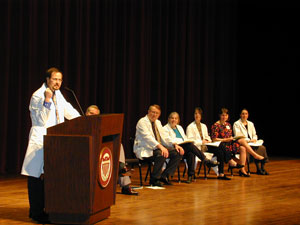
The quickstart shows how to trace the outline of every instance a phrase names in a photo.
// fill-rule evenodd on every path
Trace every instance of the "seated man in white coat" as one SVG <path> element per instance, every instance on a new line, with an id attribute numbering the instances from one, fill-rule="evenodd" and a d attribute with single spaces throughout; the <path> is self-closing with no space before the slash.
<path id="1" fill-rule="evenodd" d="M 47 128 L 55 125 L 64 122 L 64 118 L 72 119 L 81 115 L 74 109 L 70 103 L 66 101 L 59 89 L 61 87 L 63 75 L 57 68 L 51 68 L 46 71 L 46 81 L 38 90 L 34 92 L 31 98 L 29 107 L 32 125 L 29 136 L 29 141 L 22 169 L 21 174 L 28 176 L 28 192 L 30 207 L 29 217 L 40 223 L 48 223 L 48 216 L 44 211 L 44 189 L 43 172 L 44 163 L 43 156 L 43 136 L 46 135 Z"/>
<path id="2" fill-rule="evenodd" d="M 139 159 L 150 158 L 151 156 L 154 162 L 153 171 L 150 178 L 150 185 L 157 186 L 162 186 L 162 182 L 167 185 L 171 185 L 170 180 L 169 182 L 168 177 L 173 175 L 180 161 L 181 157 L 184 153 L 181 147 L 177 144 L 173 145 L 169 136 L 165 132 L 162 126 L 160 121 L 158 119 L 161 113 L 160 105 L 151 105 L 148 110 L 148 114 L 144 117 L 139 120 L 136 126 L 136 132 L 134 146 L 134 152 Z M 165 170 L 162 173 L 162 168 L 165 162 L 165 158 L 171 158 Z"/>

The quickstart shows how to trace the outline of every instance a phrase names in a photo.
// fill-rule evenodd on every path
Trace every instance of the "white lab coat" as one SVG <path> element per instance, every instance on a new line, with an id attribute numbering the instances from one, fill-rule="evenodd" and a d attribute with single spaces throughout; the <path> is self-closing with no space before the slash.
<path id="1" fill-rule="evenodd" d="M 249 140 L 248 135 L 249 134 L 251 140 L 257 140 L 258 138 L 254 125 L 252 122 L 247 120 L 247 129 L 244 125 L 241 120 L 240 118 L 239 120 L 234 123 L 233 128 L 234 136 L 242 136 L 246 137 L 246 140 Z"/>
<path id="2" fill-rule="evenodd" d="M 176 138 L 176 134 L 168 122 L 163 128 L 164 128 L 167 133 L 171 138 L 171 142 L 174 144 L 179 144 L 184 141 L 188 140 L 187 136 L 185 134 L 184 130 L 181 125 L 176 125 L 176 127 L 181 135 L 183 139 L 183 140 L 180 138 Z"/>
<path id="3" fill-rule="evenodd" d="M 202 141 L 204 140 L 202 140 L 196 125 L 195 121 L 191 123 L 187 126 L 186 133 L 188 139 L 194 140 L 194 144 L 200 149 L 201 149 Z M 203 136 L 204 139 L 210 141 L 211 141 L 211 139 L 208 133 L 208 130 L 206 125 L 202 123 L 199 124 L 201 124 L 201 128 Z"/>
<path id="4" fill-rule="evenodd" d="M 145 117 L 141 118 L 138 122 L 136 126 L 136 131 L 134 145 L 134 154 L 135 152 L 137 158 L 143 159 L 144 157 L 147 158 L 153 156 L 153 151 L 159 143 L 155 138 L 152 128 L 151 122 L 148 117 L 147 114 Z M 174 148 L 171 141 L 169 136 L 165 133 L 165 131 L 162 126 L 160 121 L 156 119 L 155 123 L 160 135 L 162 143 L 166 148 L 170 149 L 174 149 Z"/>
<path id="5" fill-rule="evenodd" d="M 46 135 L 47 128 L 53 126 L 57 124 L 56 112 L 54 104 L 51 98 L 51 105 L 50 110 L 46 108 L 43 104 L 45 99 L 44 93 L 47 88 L 45 82 L 38 90 L 34 92 L 31 98 L 29 107 L 32 125 L 29 135 L 29 140 L 27 149 L 22 168 L 21 174 L 38 178 L 43 172 L 44 161 L 43 150 L 43 136 Z M 72 119 L 80 116 L 77 110 L 73 108 L 71 104 L 67 102 L 59 90 L 55 92 L 60 122 L 60 123 L 64 122 L 64 116 L 68 119 Z"/>

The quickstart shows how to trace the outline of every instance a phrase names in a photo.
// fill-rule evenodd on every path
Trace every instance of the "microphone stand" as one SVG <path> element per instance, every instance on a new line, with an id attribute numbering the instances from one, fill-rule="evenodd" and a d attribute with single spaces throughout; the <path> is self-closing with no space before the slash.
<path id="1" fill-rule="evenodd" d="M 78 100 L 73 90 L 67 87 L 64 87 L 64 89 L 67 89 L 65 90 L 70 91 L 73 95 L 77 103 L 77 105 L 78 105 L 83 116 L 85 116 L 85 115 Z"/>

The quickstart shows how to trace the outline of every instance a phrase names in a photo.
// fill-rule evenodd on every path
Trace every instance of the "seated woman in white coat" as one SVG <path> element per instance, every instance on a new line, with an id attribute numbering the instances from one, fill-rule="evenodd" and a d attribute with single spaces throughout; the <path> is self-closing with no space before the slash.
<path id="1" fill-rule="evenodd" d="M 165 125 L 164 128 L 166 132 L 170 137 L 171 141 L 173 144 L 177 144 L 184 149 L 184 157 L 186 158 L 188 166 L 188 178 L 187 183 L 191 183 L 193 177 L 195 172 L 194 170 L 195 166 L 195 156 L 196 156 L 209 166 L 217 166 L 218 163 L 214 161 L 207 159 L 203 152 L 198 149 L 193 143 L 188 141 L 187 137 L 185 134 L 184 130 L 179 124 L 180 118 L 179 120 L 179 115 L 177 112 L 173 112 L 169 115 L 168 120 L 168 124 Z"/>
<path id="2" fill-rule="evenodd" d="M 257 144 L 258 138 L 254 124 L 250 121 L 248 121 L 249 114 L 247 109 L 243 109 L 240 115 L 240 119 L 234 123 L 233 127 L 233 131 L 235 136 L 242 136 L 246 137 L 246 141 L 251 144 L 252 143 L 254 143 L 258 145 L 256 146 L 252 146 L 252 149 L 258 154 L 262 156 L 267 159 L 268 158 L 266 148 L 261 144 Z M 268 175 L 269 173 L 265 170 L 264 166 L 266 161 L 259 161 L 255 159 L 254 160 L 257 170 L 256 174 L 263 175 Z M 258 166 L 260 162 L 261 166 Z"/>
<path id="3" fill-rule="evenodd" d="M 242 166 L 238 164 L 232 159 L 231 158 L 231 154 L 226 151 L 222 148 L 209 146 L 209 148 L 204 144 L 212 142 L 210 135 L 209 137 L 207 126 L 203 123 L 201 123 L 202 115 L 203 111 L 200 107 L 196 107 L 194 113 L 194 121 L 188 125 L 186 131 L 188 139 L 194 140 L 194 144 L 200 149 L 204 152 L 207 151 L 214 154 L 216 156 L 219 163 L 218 168 L 218 179 L 226 180 L 230 180 L 230 178 L 226 177 L 224 174 L 224 163 L 230 162 L 229 163 L 230 167 L 233 168 L 241 168 Z"/>

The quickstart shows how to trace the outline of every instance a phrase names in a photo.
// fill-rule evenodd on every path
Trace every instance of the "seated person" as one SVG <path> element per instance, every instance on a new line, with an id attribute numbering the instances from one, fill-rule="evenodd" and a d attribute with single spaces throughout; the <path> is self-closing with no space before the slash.
<path id="1" fill-rule="evenodd" d="M 120 147 L 119 166 L 119 183 L 121 188 L 121 192 L 122 194 L 133 195 L 138 195 L 138 192 L 134 191 L 130 186 L 131 181 L 130 177 L 125 175 L 127 171 L 127 169 L 125 165 L 125 155 L 123 146 L 122 143 Z M 86 114 L 86 116 L 96 115 L 100 115 L 100 111 L 98 107 L 96 105 L 92 105 L 88 107 L 85 114 Z"/>
<path id="2" fill-rule="evenodd" d="M 246 158 L 246 152 L 247 152 L 253 156 L 253 157 L 259 161 L 263 161 L 266 159 L 255 152 L 253 150 L 249 145 L 244 138 L 235 139 L 232 135 L 232 130 L 231 125 L 228 121 L 229 116 L 228 109 L 224 108 L 222 108 L 219 114 L 219 120 L 212 125 L 212 137 L 213 141 L 221 141 L 221 147 L 225 148 L 226 151 L 230 152 L 233 156 L 238 153 L 240 154 L 240 157 L 239 162 L 243 167 L 239 169 L 241 170 L 239 172 L 240 176 L 245 177 L 250 177 L 250 175 L 246 173 L 244 166 L 245 166 Z"/>
<path id="3" fill-rule="evenodd" d="M 181 142 L 188 141 L 187 135 L 186 137 L 184 130 L 179 124 L 180 118 L 179 119 L 179 114 L 177 112 L 173 112 L 169 115 L 168 119 L 168 123 L 164 127 L 165 130 L 171 138 L 171 140 L 173 144 L 177 144 L 184 149 L 184 157 L 186 158 L 188 166 L 188 178 L 187 183 L 191 183 L 193 177 L 195 173 L 194 169 L 195 167 L 195 156 L 196 156 L 209 166 L 217 166 L 218 162 L 208 160 L 201 150 L 197 148 L 194 144 L 190 142 L 184 143 Z"/>
<path id="4" fill-rule="evenodd" d="M 240 119 L 234 123 L 233 127 L 233 131 L 235 136 L 242 136 L 246 137 L 246 141 L 251 143 L 256 143 L 258 139 L 254 125 L 251 121 L 248 121 L 249 114 L 247 109 L 243 109 L 240 115 Z M 254 160 L 257 170 L 256 174 L 261 175 L 268 175 L 269 173 L 265 170 L 264 165 L 265 165 L 265 161 L 259 161 L 255 159 Z M 261 145 L 257 147 L 252 147 L 255 152 L 260 155 L 267 159 L 268 158 L 265 146 Z M 261 165 L 259 168 L 259 163 L 261 163 Z"/>
<path id="5" fill-rule="evenodd" d="M 186 130 L 187 136 L 188 139 L 193 140 L 195 145 L 204 152 L 206 151 L 212 153 L 216 156 L 219 163 L 218 168 L 218 179 L 225 180 L 231 180 L 225 175 L 224 174 L 224 163 L 226 160 L 226 153 L 222 148 L 214 147 L 209 146 L 209 148 L 204 144 L 209 143 L 211 142 L 211 138 L 208 134 L 208 130 L 206 125 L 202 123 L 201 122 L 203 110 L 199 107 L 196 107 L 194 113 L 194 122 L 190 123 L 187 128 Z M 232 165 L 238 165 L 232 159 Z"/>
<path id="6" fill-rule="evenodd" d="M 150 178 L 150 185 L 157 186 L 162 186 L 162 182 L 167 185 L 171 185 L 170 180 L 169 182 L 168 177 L 173 175 L 180 161 L 181 157 L 184 154 L 177 144 L 173 145 L 169 137 L 165 132 L 162 126 L 160 121 L 158 119 L 161 113 L 161 109 L 160 106 L 155 104 L 150 106 L 148 110 L 148 114 L 144 117 L 139 120 L 136 126 L 136 131 L 134 145 L 134 152 L 137 158 L 141 159 L 148 158 L 154 161 L 153 171 Z M 166 158 L 171 158 L 167 165 L 166 169 L 162 172 L 162 168 L 164 165 Z"/>

